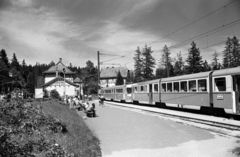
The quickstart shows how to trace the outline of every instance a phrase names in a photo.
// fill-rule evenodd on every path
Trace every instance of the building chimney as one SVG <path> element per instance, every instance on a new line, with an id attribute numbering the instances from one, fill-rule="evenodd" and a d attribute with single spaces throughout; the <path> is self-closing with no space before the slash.
<path id="1" fill-rule="evenodd" d="M 59 62 L 63 63 L 62 62 L 62 58 L 59 58 Z"/>

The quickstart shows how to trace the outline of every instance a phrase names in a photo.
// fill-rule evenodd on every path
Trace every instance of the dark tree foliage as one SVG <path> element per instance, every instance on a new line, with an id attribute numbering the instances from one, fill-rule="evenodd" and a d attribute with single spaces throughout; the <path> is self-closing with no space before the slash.
<path id="1" fill-rule="evenodd" d="M 54 89 L 50 91 L 50 96 L 55 99 L 60 99 L 60 95 L 56 89 Z"/>
<path id="2" fill-rule="evenodd" d="M 134 75 L 133 71 L 128 70 L 126 81 L 126 84 L 132 84 L 134 80 Z"/>
<path id="3" fill-rule="evenodd" d="M 173 68 L 174 70 L 174 76 L 177 76 L 185 74 L 184 73 L 183 69 L 184 65 L 184 64 L 181 53 L 182 52 L 178 53 L 177 52 L 177 57 Z"/>
<path id="4" fill-rule="evenodd" d="M 203 62 L 202 72 L 203 70 L 203 72 L 207 71 L 211 71 L 211 68 L 206 60 Z"/>
<path id="5" fill-rule="evenodd" d="M 35 82 L 34 73 L 31 71 L 30 71 L 27 77 L 26 89 L 28 93 L 27 94 L 27 95 L 32 96 L 33 96 L 35 89 Z"/>
<path id="6" fill-rule="evenodd" d="M 197 73 L 202 71 L 202 65 L 203 61 L 202 60 L 202 55 L 201 57 L 199 49 L 196 47 L 196 43 L 194 42 L 191 43 L 191 48 L 189 49 L 188 58 L 187 57 L 186 61 L 188 65 L 186 68 L 186 73 L 190 74 L 193 73 Z"/>
<path id="7" fill-rule="evenodd" d="M 133 57 L 134 61 L 134 82 L 141 82 L 143 80 L 143 76 L 142 72 L 143 68 L 143 63 L 142 54 L 139 47 L 136 48 L 138 49 L 134 52 L 136 52 L 134 58 Z"/>
<path id="8" fill-rule="evenodd" d="M 14 80 L 19 81 L 21 78 L 20 65 L 14 52 L 13 56 L 12 61 L 10 65 L 11 65 L 10 71 L 12 74 L 12 78 L 13 76 Z"/>
<path id="9" fill-rule="evenodd" d="M 0 65 L 0 71 L 2 75 L 8 76 L 9 74 L 10 65 L 9 62 L 6 52 L 3 48 L 0 52 L 0 63 L 1 67 Z"/>
<path id="10" fill-rule="evenodd" d="M 152 52 L 151 47 L 147 47 L 147 46 L 146 44 L 142 51 L 143 61 L 142 59 L 142 63 L 143 67 L 142 65 L 143 71 L 143 77 L 145 81 L 154 79 L 153 68 L 155 68 L 155 60 L 152 55 L 153 51 Z"/>
<path id="11" fill-rule="evenodd" d="M 116 85 L 123 85 L 124 84 L 124 80 L 122 76 L 120 71 L 119 70 L 117 74 Z"/>
<path id="12" fill-rule="evenodd" d="M 93 62 L 89 61 L 86 62 L 86 67 L 81 69 L 82 78 L 83 82 L 83 90 L 85 94 L 97 94 L 98 90 L 98 69 L 95 67 L 94 66 Z"/>
<path id="13" fill-rule="evenodd" d="M 239 41 L 235 35 L 232 39 L 228 37 L 226 42 L 225 49 L 223 52 L 223 66 L 224 68 L 228 68 L 240 66 L 240 48 Z"/>
<path id="14" fill-rule="evenodd" d="M 219 61 L 218 56 L 218 55 L 216 51 L 215 51 L 213 55 L 213 57 L 212 61 L 213 59 L 212 64 L 212 69 L 215 70 L 219 70 L 219 66 L 218 59 Z"/>

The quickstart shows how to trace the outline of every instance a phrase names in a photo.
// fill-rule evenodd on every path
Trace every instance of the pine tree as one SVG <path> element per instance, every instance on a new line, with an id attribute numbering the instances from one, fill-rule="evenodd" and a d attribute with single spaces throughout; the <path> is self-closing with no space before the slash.
<path id="1" fill-rule="evenodd" d="M 0 71 L 2 75 L 8 76 L 9 74 L 10 65 L 9 62 L 6 52 L 3 48 L 0 52 Z"/>
<path id="2" fill-rule="evenodd" d="M 202 71 L 202 65 L 203 61 L 202 60 L 202 56 L 200 56 L 200 52 L 198 48 L 196 48 L 196 46 L 195 42 L 192 42 L 191 45 L 192 46 L 189 50 L 188 59 L 187 57 L 186 61 L 188 64 L 188 66 L 186 68 L 186 72 L 189 73 L 197 73 Z"/>
<path id="3" fill-rule="evenodd" d="M 154 67 L 155 69 L 155 60 L 152 56 L 151 54 L 154 52 L 151 50 L 151 47 L 147 47 L 147 45 L 145 45 L 145 47 L 143 49 L 142 54 L 143 58 L 142 62 L 143 66 L 143 74 L 144 80 L 152 80 L 154 78 L 153 69 Z"/>
<path id="4" fill-rule="evenodd" d="M 233 67 L 233 62 L 232 47 L 232 43 L 230 38 L 228 36 L 226 43 L 225 50 L 223 52 L 223 66 L 224 68 L 228 68 Z"/>
<path id="5" fill-rule="evenodd" d="M 240 48 L 239 41 L 235 35 L 231 40 L 232 44 L 232 49 L 233 63 L 233 67 L 235 67 L 240 66 Z"/>
<path id="6" fill-rule="evenodd" d="M 171 52 L 170 54 L 170 51 L 166 45 L 165 45 L 163 49 L 163 51 L 162 55 L 160 59 L 159 66 L 159 68 L 164 70 L 164 75 L 162 76 L 167 77 L 171 76 L 170 75 L 170 69 L 169 65 L 171 65 L 172 59 L 170 56 Z"/>
<path id="7" fill-rule="evenodd" d="M 184 73 L 183 70 L 184 64 L 181 53 L 182 52 L 178 53 L 177 52 L 177 56 L 174 66 L 173 70 L 174 68 L 174 76 L 178 76 L 183 74 Z"/>
<path id="8" fill-rule="evenodd" d="M 206 71 L 211 71 L 211 68 L 206 60 L 203 62 L 202 72 L 203 70 L 203 72 Z"/>
<path id="9" fill-rule="evenodd" d="M 124 84 L 124 80 L 122 76 L 120 71 L 118 71 L 117 76 L 116 83 L 117 87 L 119 85 L 123 85 Z"/>
<path id="10" fill-rule="evenodd" d="M 138 46 L 136 52 L 135 50 L 136 54 L 135 52 L 135 57 L 133 58 L 135 63 L 134 64 L 134 82 L 141 82 L 143 79 L 142 68 L 143 64 L 142 61 L 143 63 L 142 58 L 142 54 L 139 47 Z"/>
<path id="11" fill-rule="evenodd" d="M 218 70 L 218 65 L 219 63 L 218 62 L 219 58 L 218 60 L 218 55 L 216 51 L 215 51 L 213 55 L 212 69 L 214 70 Z"/>
<path id="12" fill-rule="evenodd" d="M 34 87 L 35 83 L 34 74 L 32 71 L 30 71 L 27 77 L 27 81 L 26 88 L 28 92 L 28 95 L 33 96 L 35 88 L 34 89 L 35 85 Z"/>

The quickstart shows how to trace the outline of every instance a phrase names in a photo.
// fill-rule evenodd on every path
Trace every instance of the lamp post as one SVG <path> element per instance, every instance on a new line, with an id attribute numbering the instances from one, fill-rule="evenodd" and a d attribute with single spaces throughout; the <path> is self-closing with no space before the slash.
<path id="1" fill-rule="evenodd" d="M 63 68 L 64 80 L 64 95 L 63 93 L 65 99 L 66 96 L 66 91 L 65 78 L 65 68 Z"/>

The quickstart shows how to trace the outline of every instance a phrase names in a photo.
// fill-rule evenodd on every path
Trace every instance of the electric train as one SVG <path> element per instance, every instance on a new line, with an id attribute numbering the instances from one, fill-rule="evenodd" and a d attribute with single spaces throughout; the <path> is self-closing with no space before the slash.
<path id="1" fill-rule="evenodd" d="M 127 102 L 139 104 L 160 105 L 164 105 L 174 107 L 185 108 L 189 108 L 200 109 L 206 111 L 224 111 L 227 113 L 240 115 L 240 66 L 235 68 L 223 69 L 219 70 L 185 75 L 166 78 L 159 79 L 143 82 L 118 86 L 102 88 L 100 92 L 106 100 L 115 101 Z"/>

